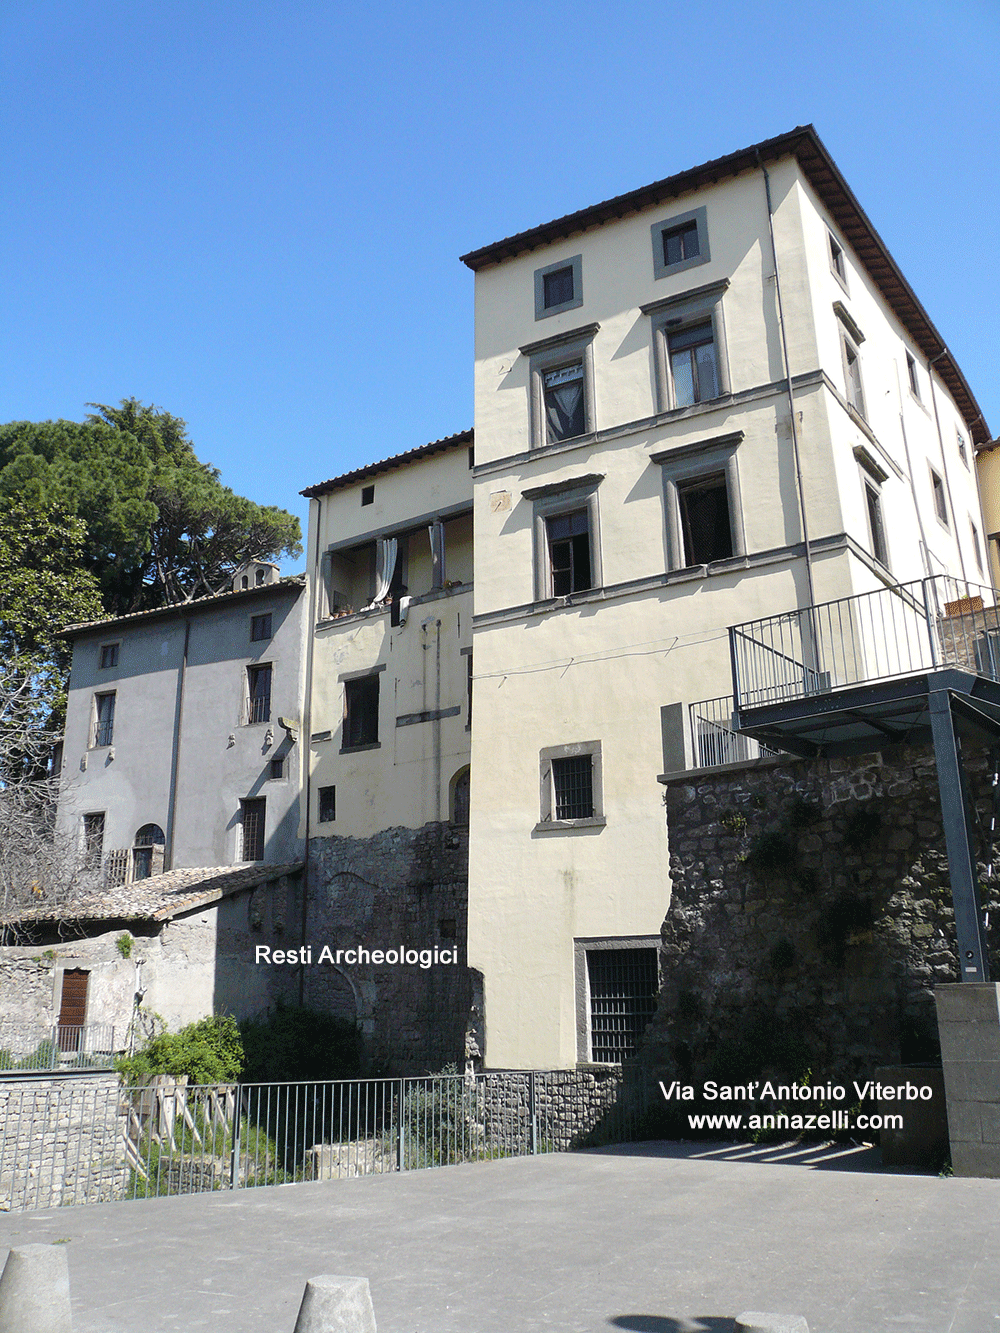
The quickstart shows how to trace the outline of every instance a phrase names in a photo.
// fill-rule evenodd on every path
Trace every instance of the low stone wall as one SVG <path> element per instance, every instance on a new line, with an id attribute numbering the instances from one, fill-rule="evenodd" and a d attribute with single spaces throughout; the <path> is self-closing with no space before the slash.
<path id="1" fill-rule="evenodd" d="M 77 1076 L 0 1080 L 0 1212 L 107 1201 L 125 1197 L 128 1175 L 125 1157 L 125 1130 L 128 1107 L 120 1096 L 117 1075 Z"/>
<path id="2" fill-rule="evenodd" d="M 646 1033 L 641 1058 L 650 1076 L 696 1083 L 710 1077 L 732 1082 L 776 1072 L 796 1079 L 811 1070 L 812 1081 L 868 1079 L 876 1067 L 939 1060 L 933 987 L 958 979 L 954 920 L 933 752 L 925 748 L 899 748 L 850 760 L 789 761 L 670 780 L 665 793 L 673 895 L 662 931 L 663 979 L 658 1009 Z M 985 752 L 966 754 L 966 768 L 984 823 L 988 823 L 991 772 Z M 981 868 L 989 888 L 990 952 L 996 969 L 1000 894 Z"/>

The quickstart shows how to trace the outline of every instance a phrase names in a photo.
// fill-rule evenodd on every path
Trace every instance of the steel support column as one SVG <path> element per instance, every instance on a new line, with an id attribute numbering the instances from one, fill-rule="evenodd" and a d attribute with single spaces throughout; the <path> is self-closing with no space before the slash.
<path id="1" fill-rule="evenodd" d="M 951 887 L 955 916 L 961 981 L 985 983 L 990 979 L 978 885 L 978 875 L 971 815 L 962 760 L 960 741 L 956 731 L 949 691 L 931 690 L 928 697 Z"/>

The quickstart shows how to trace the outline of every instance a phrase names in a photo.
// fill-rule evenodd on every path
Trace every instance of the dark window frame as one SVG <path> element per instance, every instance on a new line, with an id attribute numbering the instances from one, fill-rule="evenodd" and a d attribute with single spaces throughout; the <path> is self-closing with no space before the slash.
<path id="1" fill-rule="evenodd" d="M 246 669 L 246 689 L 244 725 L 249 726 L 270 723 L 273 687 L 273 663 L 249 664 Z"/>
<path id="2" fill-rule="evenodd" d="M 251 616 L 250 626 L 250 642 L 265 642 L 273 639 L 273 612 L 267 612 Z"/>
<path id="3" fill-rule="evenodd" d="M 239 858 L 240 862 L 259 862 L 265 860 L 266 840 L 266 798 L 260 797 L 248 798 L 240 800 L 240 819 L 239 824 L 241 829 Z"/>
<path id="4" fill-rule="evenodd" d="M 698 208 L 657 221 L 651 225 L 651 236 L 654 280 L 663 279 L 710 262 L 711 255 L 707 222 L 707 207 Z M 668 259 L 669 245 L 668 239 L 688 231 L 693 223 L 695 228 L 696 248 L 690 254 L 684 253 L 677 259 Z"/>
<path id="5" fill-rule="evenodd" d="M 120 647 L 120 641 L 101 645 L 99 653 L 99 669 L 103 670 L 117 667 L 119 663 Z"/>
<path id="6" fill-rule="evenodd" d="M 534 295 L 534 312 L 536 321 L 580 307 L 583 303 L 582 264 L 582 254 L 564 258 L 535 270 L 533 279 Z M 547 302 L 547 295 L 551 294 L 551 289 L 547 289 L 547 279 L 563 274 L 568 269 L 571 274 L 569 296 L 565 300 Z"/>
<path id="7" fill-rule="evenodd" d="M 116 706 L 116 691 L 97 692 L 94 697 L 94 709 L 93 740 L 91 748 L 109 748 L 113 743 Z"/>
<path id="8" fill-rule="evenodd" d="M 323 823 L 336 822 L 336 785 L 327 785 L 318 788 L 317 805 L 317 823 Z"/>
<path id="9" fill-rule="evenodd" d="M 685 566 L 707 565 L 718 560 L 731 559 L 734 553 L 732 509 L 725 469 L 678 481 L 676 485 L 685 560 Z M 704 520 L 696 511 L 697 497 L 720 494 L 724 497 L 725 520 L 723 524 L 717 514 L 714 525 L 716 529 L 708 539 L 701 529 Z"/>
<path id="10" fill-rule="evenodd" d="M 380 743 L 379 713 L 381 700 L 380 673 L 373 671 L 344 681 L 344 709 L 341 753 L 379 747 Z"/>

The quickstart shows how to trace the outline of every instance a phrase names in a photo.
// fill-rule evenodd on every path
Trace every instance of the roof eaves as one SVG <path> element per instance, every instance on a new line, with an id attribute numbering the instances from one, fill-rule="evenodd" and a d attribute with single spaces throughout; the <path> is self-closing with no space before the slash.
<path id="1" fill-rule="evenodd" d="M 114 618 L 71 624 L 57 632 L 57 637 L 74 637 L 91 631 L 109 629 L 119 625 L 171 616 L 179 612 L 188 613 L 208 608 L 228 599 L 239 599 L 272 592 L 277 588 L 297 586 L 304 588 L 306 584 L 306 575 L 302 573 L 282 577 L 274 582 L 246 589 L 232 589 L 187 601 L 169 603 L 159 607 L 130 613 Z"/>
<path id="2" fill-rule="evenodd" d="M 650 207 L 667 198 L 685 194 L 771 160 L 794 154 L 813 188 L 850 243 L 901 323 L 909 331 L 927 360 L 934 363 L 938 373 L 959 408 L 977 447 L 989 443 L 990 431 L 969 384 L 938 331 L 811 124 L 776 137 L 547 223 L 460 257 L 474 271 Z"/>
<path id="3" fill-rule="evenodd" d="M 343 488 L 371 476 L 397 469 L 417 460 L 453 448 L 473 443 L 473 429 L 467 429 L 447 437 L 422 445 L 380 461 L 369 464 L 304 489 L 299 493 L 308 498 L 317 498 L 332 491 Z"/>

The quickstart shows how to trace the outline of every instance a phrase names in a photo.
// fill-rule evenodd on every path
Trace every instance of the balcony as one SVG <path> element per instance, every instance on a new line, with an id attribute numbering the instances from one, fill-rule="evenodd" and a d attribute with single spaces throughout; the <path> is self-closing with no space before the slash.
<path id="1" fill-rule="evenodd" d="M 734 724 L 739 733 L 772 748 L 805 756 L 859 753 L 890 743 L 927 740 L 930 734 L 928 695 L 932 688 L 954 689 L 975 699 L 975 707 L 991 723 L 1000 724 L 1000 615 L 996 590 L 942 575 L 812 606 L 729 628 L 734 695 Z"/>

